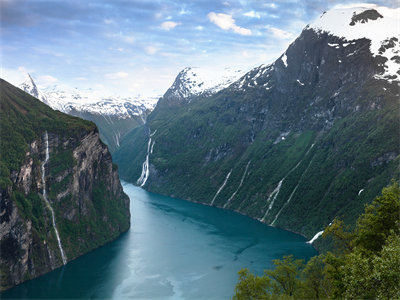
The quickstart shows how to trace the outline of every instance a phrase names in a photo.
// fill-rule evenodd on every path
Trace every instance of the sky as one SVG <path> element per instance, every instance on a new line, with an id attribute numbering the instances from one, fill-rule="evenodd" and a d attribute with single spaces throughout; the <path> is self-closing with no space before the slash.
<path id="1" fill-rule="evenodd" d="M 84 89 L 91 88 L 109 95 L 151 97 L 162 95 L 173 82 L 177 74 L 185 67 L 201 67 L 215 72 L 227 66 L 245 69 L 272 62 L 282 54 L 290 43 L 300 34 L 303 28 L 317 18 L 326 10 L 353 2 L 344 0 L 309 1 L 291 0 L 270 1 L 258 0 L 112 0 L 0 0 L 1 77 L 15 84 L 21 83 L 25 72 L 31 73 L 40 88 L 56 84 Z M 397 0 L 363 2 L 392 7 L 399 7 Z"/>

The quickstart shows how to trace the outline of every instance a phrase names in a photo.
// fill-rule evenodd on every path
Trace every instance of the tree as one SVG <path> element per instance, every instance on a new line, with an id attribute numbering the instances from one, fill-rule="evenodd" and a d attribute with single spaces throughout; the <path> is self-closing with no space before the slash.
<path id="1" fill-rule="evenodd" d="M 295 292 L 300 285 L 299 274 L 301 273 L 299 272 L 304 266 L 304 260 L 295 260 L 292 254 L 288 256 L 284 256 L 282 260 L 272 260 L 275 266 L 275 270 L 270 270 L 266 272 L 270 277 L 274 279 L 273 283 L 274 294 L 283 294 L 289 296 L 294 296 Z"/>
<path id="2" fill-rule="evenodd" d="M 356 247 L 360 247 L 365 251 L 372 251 L 376 252 L 381 250 L 388 236 L 389 236 L 393 230 L 395 234 L 400 234 L 400 191 L 399 184 L 393 181 L 392 185 L 383 189 L 382 196 L 376 197 L 371 204 L 366 206 L 364 214 L 362 214 L 358 220 L 355 232 L 355 236 L 354 243 Z"/>
<path id="3" fill-rule="evenodd" d="M 324 298 L 365 299 L 400 299 L 400 191 L 399 184 L 393 180 L 391 185 L 382 190 L 382 195 L 375 198 L 372 203 L 366 206 L 365 211 L 358 219 L 353 231 L 340 220 L 336 220 L 326 228 L 323 235 L 332 237 L 336 245 L 336 252 L 331 252 L 311 258 L 305 266 L 301 259 L 296 261 L 292 255 L 284 256 L 282 260 L 274 260 L 275 269 L 266 271 L 264 276 L 260 277 L 255 276 L 246 269 L 239 272 L 240 280 L 236 287 L 234 299 L 287 299 L 320 299 Z"/>
<path id="4" fill-rule="evenodd" d="M 271 292 L 270 294 L 271 283 L 270 279 L 266 276 L 256 276 L 251 273 L 247 268 L 238 271 L 239 277 L 239 281 L 235 288 L 235 294 L 233 297 L 234 300 L 250 300 L 252 299 L 256 300 L 260 299 L 261 300 L 272 299 Z"/>
<path id="5" fill-rule="evenodd" d="M 324 255 L 319 255 L 311 258 L 307 263 L 305 267 L 302 272 L 302 289 L 300 297 L 306 299 L 317 299 L 326 298 L 330 294 L 331 286 L 326 273 L 324 261 Z"/>

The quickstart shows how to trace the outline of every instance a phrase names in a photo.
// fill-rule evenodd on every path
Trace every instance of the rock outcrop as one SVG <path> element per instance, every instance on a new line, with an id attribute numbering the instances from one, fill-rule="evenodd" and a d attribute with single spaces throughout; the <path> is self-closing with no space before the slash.
<path id="1" fill-rule="evenodd" d="M 0 261 L 0 275 L 1 289 L 3 290 L 48 272 L 63 265 L 60 244 L 65 253 L 66 261 L 72 260 L 114 239 L 130 227 L 129 197 L 124 193 L 119 180 L 117 167 L 113 165 L 111 156 L 106 145 L 100 140 L 97 128 L 91 123 L 61 114 L 67 121 L 60 127 L 48 126 L 48 129 L 35 132 L 35 138 L 27 143 L 19 141 L 26 150 L 19 163 L 19 169 L 9 168 L 7 177 L 2 173 L 2 180 L 0 195 L 0 238 L 1 242 Z M 8 88 L 2 98 L 2 113 L 10 107 L 19 108 L 21 104 L 8 97 L 7 91 L 15 92 L 10 86 L 2 81 L 2 88 Z M 34 102 L 40 102 L 24 93 L 16 96 L 27 97 L 27 101 L 37 105 L 51 116 L 53 112 L 43 104 Z M 3 154 L 2 159 L 2 172 L 6 165 L 12 166 L 12 160 Z M 77 127 L 71 130 L 69 121 L 78 123 Z M 2 141 L 2 151 L 7 151 L 7 144 Z M 10 121 L 3 114 L 2 122 Z M 11 143 L 18 149 L 16 140 Z M 11 112 L 9 119 L 15 116 Z M 54 211 L 54 223 L 51 219 Z M 18 135 L 17 127 L 14 135 Z M 7 127 L 5 123 L 2 129 Z"/>

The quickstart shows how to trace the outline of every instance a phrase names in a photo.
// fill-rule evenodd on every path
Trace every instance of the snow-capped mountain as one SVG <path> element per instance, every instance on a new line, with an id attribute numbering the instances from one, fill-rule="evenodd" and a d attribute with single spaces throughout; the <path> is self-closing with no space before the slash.
<path id="1" fill-rule="evenodd" d="M 378 63 L 379 68 L 375 69 L 374 79 L 383 79 L 389 82 L 400 81 L 400 30 L 399 23 L 400 9 L 393 9 L 365 3 L 366 7 L 353 7 L 333 9 L 322 14 L 319 19 L 306 26 L 303 32 L 312 31 L 324 42 L 321 46 L 326 53 L 331 53 L 330 58 L 332 65 L 337 64 L 342 65 L 355 63 L 354 58 L 367 48 L 372 56 Z M 234 83 L 234 87 L 239 90 L 252 88 L 261 86 L 267 90 L 272 89 L 274 70 L 290 70 L 290 73 L 297 73 L 296 83 L 300 86 L 309 85 L 311 80 L 306 73 L 300 73 L 292 67 L 298 63 L 295 57 L 308 56 L 307 52 L 289 55 L 289 60 L 288 54 L 303 37 L 294 42 L 285 53 L 281 55 L 280 59 L 271 64 L 258 66 Z M 326 67 L 328 59 L 324 58 L 318 67 L 320 72 Z M 311 71 L 311 64 L 307 67 Z"/>
<path id="2" fill-rule="evenodd" d="M 127 132 L 136 127 L 145 123 L 148 115 L 154 108 L 157 102 L 158 97 L 143 99 L 138 97 L 134 98 L 125 98 L 112 96 L 107 97 L 91 89 L 83 90 L 62 86 L 54 85 L 40 89 L 30 74 L 26 74 L 26 80 L 20 86 L 21 89 L 37 98 L 54 109 L 65 113 L 83 118 L 95 122 L 99 128 L 101 137 L 113 152 L 119 146 L 120 140 Z"/>
<path id="3" fill-rule="evenodd" d="M 364 39 L 368 39 L 370 42 L 369 48 L 373 56 L 379 56 L 383 58 L 382 65 L 384 69 L 381 73 L 376 75 L 376 78 L 399 81 L 400 77 L 400 45 L 399 41 L 400 35 L 400 22 L 399 18 L 400 14 L 400 8 L 394 9 L 379 6 L 371 4 L 361 7 L 354 7 L 330 10 L 307 27 L 321 34 L 326 33 L 339 37 L 342 41 L 328 45 L 337 49 L 344 48 L 355 43 L 356 40 Z M 355 51 L 348 56 L 356 54 Z"/>
<path id="4" fill-rule="evenodd" d="M 47 104 L 46 101 L 46 97 L 37 86 L 33 79 L 31 75 L 27 73 L 26 76 L 26 78 L 24 82 L 20 84 L 20 88 L 34 97 L 38 99 Z"/>
<path id="5" fill-rule="evenodd" d="M 55 85 L 43 88 L 42 90 L 38 88 L 31 75 L 27 74 L 27 78 L 20 86 L 21 89 L 42 101 L 54 109 L 67 113 L 73 110 L 96 114 L 117 116 L 120 118 L 128 118 L 132 116 L 137 116 L 144 119 L 150 111 L 152 111 L 157 102 L 158 97 L 155 97 L 144 99 L 138 97 L 134 98 L 129 97 L 127 98 L 112 96 L 107 97 L 98 93 L 92 89 L 80 90 L 79 89 Z"/>
<path id="6" fill-rule="evenodd" d="M 174 82 L 164 95 L 164 98 L 179 100 L 183 102 L 190 102 L 194 97 L 202 95 L 210 96 L 229 86 L 248 71 L 247 69 L 243 69 L 227 67 L 221 70 L 213 70 L 196 67 L 185 67 L 177 76 Z"/>
<path id="7" fill-rule="evenodd" d="M 234 210 L 269 224 L 301 233 L 311 239 L 337 216 L 353 221 L 362 210 L 392 178 L 397 178 L 400 157 L 399 140 L 399 79 L 400 71 L 399 32 L 400 10 L 368 5 L 364 7 L 338 8 L 324 13 L 319 19 L 307 26 L 286 51 L 271 64 L 256 67 L 216 94 L 190 93 L 192 87 L 200 87 L 189 69 L 183 71 L 149 117 L 145 130 L 136 130 L 124 139 L 122 147 L 113 155 L 123 179 L 134 182 L 146 172 L 146 182 L 142 185 L 150 191 Z"/>

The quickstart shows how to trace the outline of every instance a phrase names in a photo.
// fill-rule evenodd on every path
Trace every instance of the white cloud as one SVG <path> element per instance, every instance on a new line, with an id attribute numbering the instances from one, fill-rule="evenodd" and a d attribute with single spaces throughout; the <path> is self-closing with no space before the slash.
<path id="1" fill-rule="evenodd" d="M 26 73 L 30 73 L 34 70 L 28 70 L 24 67 L 21 67 L 21 66 L 16 69 L 1 68 L 0 71 L 0 77 L 5 80 L 14 85 L 17 86 L 26 80 Z"/>
<path id="2" fill-rule="evenodd" d="M 252 18 L 256 18 L 260 19 L 261 17 L 260 13 L 253 10 L 248 12 L 247 12 L 243 14 L 244 16 Z"/>
<path id="3" fill-rule="evenodd" d="M 375 8 L 379 7 L 375 4 L 369 3 L 358 2 L 354 2 L 356 3 L 348 3 L 338 4 L 333 7 L 336 9 L 344 9 L 358 7 Z"/>
<path id="4" fill-rule="evenodd" d="M 186 9 L 182 8 L 179 13 L 179 15 L 185 15 L 190 14 L 192 13 L 188 10 L 184 10 Z"/>
<path id="5" fill-rule="evenodd" d="M 203 26 L 199 25 L 200 26 L 196 26 L 195 29 L 199 31 L 201 31 L 205 28 Z"/>
<path id="6" fill-rule="evenodd" d="M 274 36 L 280 39 L 289 39 L 293 38 L 293 34 L 289 32 L 275 27 L 269 26 L 267 26 L 267 28 L 273 35 Z"/>
<path id="7" fill-rule="evenodd" d="M 40 84 L 45 86 L 50 85 L 58 81 L 59 80 L 54 77 L 50 75 L 42 75 L 44 76 L 39 76 L 38 80 L 39 84 Z"/>
<path id="8" fill-rule="evenodd" d="M 125 35 L 127 36 L 123 36 L 123 40 L 127 43 L 129 44 L 133 44 L 135 42 L 135 38 L 133 36 Z"/>
<path id="9" fill-rule="evenodd" d="M 158 49 L 156 47 L 152 46 L 149 46 L 145 48 L 145 52 L 149 55 L 153 55 L 158 52 Z"/>
<path id="10" fill-rule="evenodd" d="M 213 23 L 217 25 L 219 27 L 224 30 L 231 30 L 236 33 L 242 35 L 250 35 L 252 34 L 251 30 L 241 27 L 235 24 L 235 20 L 233 19 L 231 15 L 220 13 L 210 12 L 208 15 L 209 20 Z"/>
<path id="11" fill-rule="evenodd" d="M 161 24 L 161 28 L 168 31 L 175 28 L 177 26 L 182 24 L 177 22 L 171 21 L 166 21 Z"/>
<path id="12" fill-rule="evenodd" d="M 128 77 L 129 75 L 128 73 L 121 71 L 120 72 L 112 73 L 105 74 L 105 76 L 106 78 L 114 80 L 115 79 L 120 79 Z"/>
<path id="13" fill-rule="evenodd" d="M 274 3 L 267 3 L 262 6 L 266 7 L 271 8 L 273 9 L 276 9 L 277 7 L 278 6 Z"/>

